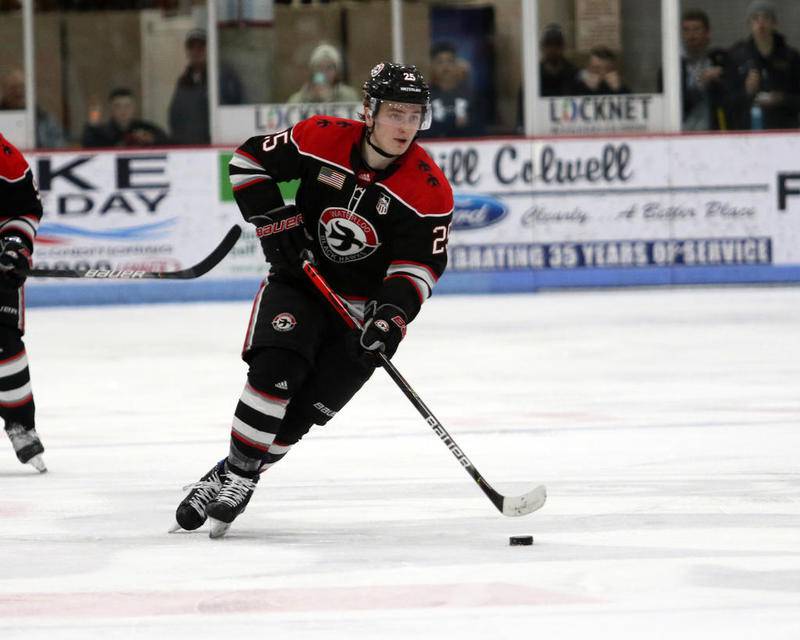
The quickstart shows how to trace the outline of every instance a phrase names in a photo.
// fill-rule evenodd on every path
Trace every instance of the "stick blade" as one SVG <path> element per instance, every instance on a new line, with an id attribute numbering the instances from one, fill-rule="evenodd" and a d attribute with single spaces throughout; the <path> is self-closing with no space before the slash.
<path id="1" fill-rule="evenodd" d="M 156 279 L 186 280 L 197 278 L 207 273 L 223 260 L 237 242 L 242 232 L 240 225 L 234 225 L 211 253 L 194 266 L 176 271 L 164 271 L 87 269 L 35 268 L 30 269 L 25 272 L 27 276 L 36 277 L 67 278 L 83 278 L 97 280 L 133 280 Z"/>
<path id="2" fill-rule="evenodd" d="M 158 273 L 154 274 L 157 279 L 192 279 L 197 278 L 207 273 L 223 260 L 236 243 L 241 235 L 242 231 L 241 226 L 235 225 L 228 230 L 225 236 L 216 248 L 202 260 L 194 266 L 179 271 Z"/>
<path id="3" fill-rule="evenodd" d="M 502 505 L 502 514 L 511 517 L 527 515 L 541 508 L 545 504 L 547 496 L 546 487 L 541 485 L 531 491 L 523 495 L 514 497 L 504 497 Z"/>

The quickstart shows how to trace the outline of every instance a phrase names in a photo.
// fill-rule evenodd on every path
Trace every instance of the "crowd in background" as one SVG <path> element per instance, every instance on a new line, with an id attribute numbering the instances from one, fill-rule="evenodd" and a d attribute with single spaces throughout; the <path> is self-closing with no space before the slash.
<path id="1" fill-rule="evenodd" d="M 727 48 L 712 47 L 712 26 L 708 15 L 701 9 L 687 9 L 681 16 L 681 81 L 684 130 L 790 129 L 800 127 L 800 55 L 779 31 L 775 4 L 767 0 L 751 1 L 747 10 L 748 37 Z M 210 144 L 206 32 L 195 28 L 185 36 L 186 67 L 176 81 L 168 109 L 167 130 L 139 117 L 137 96 L 129 86 L 112 87 L 104 105 L 92 105 L 79 138 L 70 140 L 54 117 L 38 107 L 35 112 L 37 147 L 58 148 L 77 143 L 84 147 L 125 147 L 183 144 Z M 490 99 L 476 87 L 469 61 L 459 54 L 458 42 L 433 42 L 427 73 L 431 89 L 432 127 L 423 134 L 430 138 L 471 137 L 497 132 L 486 125 Z M 606 46 L 595 46 L 575 60 L 567 56 L 567 39 L 559 24 L 548 24 L 540 34 L 540 97 L 624 94 L 633 91 L 625 82 L 618 53 Z M 298 89 L 284 99 L 287 104 L 306 103 L 361 102 L 361 87 L 347 85 L 345 64 L 339 48 L 323 41 L 312 50 L 304 77 L 298 79 Z M 18 67 L 0 73 L 0 109 L 23 109 L 25 105 L 25 76 Z M 219 103 L 231 106 L 248 102 L 242 82 L 234 69 L 223 62 L 219 66 Z M 517 109 L 517 133 L 522 130 L 523 88 L 519 89 Z M 659 92 L 664 88 L 660 70 L 656 79 Z"/>

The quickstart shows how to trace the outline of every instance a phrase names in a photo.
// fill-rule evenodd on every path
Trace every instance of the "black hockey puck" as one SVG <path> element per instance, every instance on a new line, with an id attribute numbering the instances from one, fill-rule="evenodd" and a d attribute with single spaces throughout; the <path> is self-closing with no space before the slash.
<path id="1" fill-rule="evenodd" d="M 533 536 L 511 536 L 509 539 L 510 546 L 529 546 L 533 544 Z"/>

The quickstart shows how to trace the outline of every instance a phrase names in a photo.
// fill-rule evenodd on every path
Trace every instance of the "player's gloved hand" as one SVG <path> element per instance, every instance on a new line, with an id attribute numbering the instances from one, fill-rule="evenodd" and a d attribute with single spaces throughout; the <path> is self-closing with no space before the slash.
<path id="1" fill-rule="evenodd" d="M 365 313 L 366 320 L 359 339 L 359 347 L 361 351 L 361 361 L 372 366 L 380 366 L 380 359 L 376 356 L 380 352 L 384 353 L 388 359 L 393 356 L 406 333 L 406 316 L 401 308 L 388 304 L 379 304 L 372 300 L 367 306 Z"/>
<path id="2" fill-rule="evenodd" d="M 7 289 L 17 289 L 22 286 L 26 278 L 26 271 L 31 265 L 31 252 L 21 238 L 14 236 L 0 237 L 0 288 Z"/>
<path id="3" fill-rule="evenodd" d="M 273 267 L 295 269 L 300 268 L 304 260 L 314 261 L 314 257 L 311 251 L 313 240 L 304 227 L 302 214 L 298 212 L 294 205 L 288 205 L 271 210 L 265 214 L 252 216 L 249 220 L 256 225 L 256 235 L 260 240 L 266 259 Z"/>

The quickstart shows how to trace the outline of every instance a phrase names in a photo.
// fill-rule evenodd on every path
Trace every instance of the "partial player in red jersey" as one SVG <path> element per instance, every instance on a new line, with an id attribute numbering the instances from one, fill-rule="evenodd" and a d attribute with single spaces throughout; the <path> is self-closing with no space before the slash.
<path id="1" fill-rule="evenodd" d="M 0 134 L 0 415 L 4 420 L 5 428 L 20 462 L 29 463 L 41 472 L 47 471 L 42 456 L 44 449 L 35 429 L 35 409 L 26 351 L 22 337 L 24 333 L 24 285 L 26 271 L 30 264 L 36 233 L 42 214 L 42 206 L 30 167 L 22 154 Z"/>
<path id="2" fill-rule="evenodd" d="M 250 369 L 234 414 L 228 456 L 213 467 L 193 487 L 176 511 L 177 527 L 193 531 L 210 518 L 212 537 L 222 536 L 249 501 L 262 473 L 280 460 L 315 425 L 324 425 L 348 402 L 374 372 L 379 351 L 391 357 L 445 269 L 448 233 L 453 207 L 452 190 L 444 174 L 415 140 L 419 131 L 430 127 L 430 89 L 415 67 L 382 62 L 374 68 L 364 86 L 363 122 L 316 115 L 283 132 L 250 138 L 237 149 L 230 164 L 230 179 L 243 217 L 255 226 L 271 270 L 255 299 L 242 353 Z M 351 331 L 309 283 L 300 266 L 309 258 L 364 325 L 363 332 Z M 300 179 L 295 205 L 285 206 L 277 183 Z"/>

